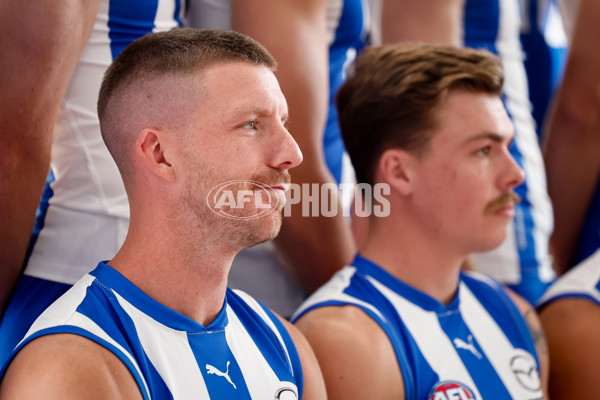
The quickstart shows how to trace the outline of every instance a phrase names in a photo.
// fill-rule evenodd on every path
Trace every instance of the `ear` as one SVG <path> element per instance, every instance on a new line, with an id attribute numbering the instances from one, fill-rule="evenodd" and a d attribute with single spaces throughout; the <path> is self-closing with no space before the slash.
<path id="1" fill-rule="evenodd" d="M 409 196 L 413 190 L 415 176 L 414 169 L 416 160 L 414 155 L 404 150 L 396 148 L 385 150 L 379 160 L 378 167 L 378 171 L 383 181 L 389 184 L 391 188 L 403 196 Z"/>
<path id="2" fill-rule="evenodd" d="M 136 143 L 136 149 L 135 153 L 151 173 L 169 182 L 175 182 L 175 173 L 170 159 L 171 155 L 169 144 L 165 139 L 165 133 L 159 130 L 153 129 L 143 129 L 139 134 Z"/>

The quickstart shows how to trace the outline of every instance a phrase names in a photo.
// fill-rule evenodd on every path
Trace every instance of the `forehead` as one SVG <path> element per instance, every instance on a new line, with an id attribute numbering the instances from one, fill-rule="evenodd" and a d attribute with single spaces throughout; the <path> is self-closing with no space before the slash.
<path id="1" fill-rule="evenodd" d="M 287 114 L 287 104 L 274 73 L 268 67 L 239 62 L 214 65 L 203 72 L 201 81 L 203 98 L 208 107 L 220 108 L 229 113 L 244 112 L 256 109 L 265 112 L 277 114 Z"/>
<path id="2" fill-rule="evenodd" d="M 452 143 L 459 145 L 467 143 L 474 138 L 486 134 L 498 135 L 502 140 L 510 141 L 514 133 L 513 125 L 499 96 L 485 93 L 462 90 L 451 90 L 436 114 L 437 128 L 432 140 L 448 145 Z"/>

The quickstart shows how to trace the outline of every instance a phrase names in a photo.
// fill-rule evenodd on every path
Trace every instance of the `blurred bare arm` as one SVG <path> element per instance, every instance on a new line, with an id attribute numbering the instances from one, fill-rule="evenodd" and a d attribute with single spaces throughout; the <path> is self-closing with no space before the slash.
<path id="1" fill-rule="evenodd" d="M 58 0 L 49 2 L 39 1 L 3 0 L 0 4 L 0 52 L 3 61 L 0 65 L 0 146 L 2 153 L 0 160 L 0 208 L 2 212 L 0 235 L 0 275 L 0 314 L 4 311 L 8 297 L 20 273 L 31 234 L 36 211 L 49 167 L 53 129 L 63 96 L 78 60 L 92 29 L 98 5 L 98 0 Z"/>
<path id="2" fill-rule="evenodd" d="M 382 0 L 381 21 L 381 39 L 383 44 L 390 44 L 398 42 L 420 42 L 453 45 L 462 45 L 462 33 L 464 0 Z"/>
<path id="3" fill-rule="evenodd" d="M 544 156 L 548 182 L 548 191 L 553 203 L 555 219 L 555 229 L 551 241 L 557 272 L 562 273 L 569 268 L 584 219 L 600 175 L 600 55 L 592 38 L 600 36 L 600 25 L 597 20 L 600 16 L 600 1 L 581 0 L 562 85 L 545 128 Z"/>
<path id="4" fill-rule="evenodd" d="M 277 60 L 279 65 L 276 74 L 287 100 L 290 111 L 289 129 L 301 148 L 304 158 L 302 164 L 291 171 L 293 182 L 297 184 L 305 183 L 322 185 L 335 182 L 325 163 L 323 148 L 323 132 L 327 116 L 328 104 L 328 48 L 326 24 L 326 0 L 232 0 L 232 28 L 253 37 L 267 48 Z M 311 293 L 340 268 L 351 261 L 355 251 L 349 224 L 340 211 L 335 217 L 303 216 L 301 203 L 291 206 L 291 216 L 285 217 L 280 235 L 275 241 L 280 258 L 284 264 L 298 280 L 307 293 Z M 335 190 L 332 195 L 341 210 L 338 194 Z"/>

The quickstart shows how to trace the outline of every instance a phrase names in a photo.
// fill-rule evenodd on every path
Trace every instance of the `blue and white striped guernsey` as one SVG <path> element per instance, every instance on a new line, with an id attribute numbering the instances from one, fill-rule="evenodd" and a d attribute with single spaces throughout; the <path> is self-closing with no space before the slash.
<path id="1" fill-rule="evenodd" d="M 480 274 L 461 274 L 457 295 L 449 305 L 445 306 L 426 294 L 408 286 L 365 258 L 357 256 L 351 266 L 346 266 L 306 301 L 293 317 L 293 322 L 310 310 L 318 307 L 352 305 L 358 307 L 380 325 L 392 343 L 403 376 L 406 398 L 415 400 L 456 398 L 466 399 L 542 399 L 542 394 L 539 373 L 539 366 L 533 340 L 519 311 L 497 282 Z"/>
<path id="2" fill-rule="evenodd" d="M 88 338 L 105 347 L 121 359 L 136 380 L 144 399 L 297 399 L 302 397 L 303 380 L 299 356 L 287 331 L 274 314 L 243 292 L 227 291 L 224 307 L 212 323 L 205 327 L 150 298 L 118 272 L 103 262 L 97 268 L 85 276 L 38 318 L 11 358 L 27 343 L 40 336 L 64 332 L 77 334 Z M 7 363 L 0 374 L 5 374 Z"/>
<path id="3" fill-rule="evenodd" d="M 515 138 L 510 148 L 511 154 L 525 172 L 525 182 L 516 188 L 515 191 L 523 200 L 515 206 L 515 216 L 508 227 L 506 240 L 499 247 L 489 252 L 475 255 L 475 261 L 479 270 L 506 284 L 534 305 L 555 277 L 549 252 L 549 240 L 553 227 L 553 216 L 551 203 L 547 191 L 545 170 L 528 94 L 528 84 L 524 61 L 525 57 L 520 38 L 522 0 L 467 0 L 464 7 L 464 45 L 474 48 L 485 48 L 501 57 L 505 78 L 503 89 L 503 101 L 515 128 Z"/>
<path id="4" fill-rule="evenodd" d="M 540 308 L 556 300 L 563 298 L 581 298 L 589 300 L 600 306 L 600 248 L 595 253 L 578 265 L 570 270 L 560 278 L 551 286 L 540 300 L 537 306 Z"/>

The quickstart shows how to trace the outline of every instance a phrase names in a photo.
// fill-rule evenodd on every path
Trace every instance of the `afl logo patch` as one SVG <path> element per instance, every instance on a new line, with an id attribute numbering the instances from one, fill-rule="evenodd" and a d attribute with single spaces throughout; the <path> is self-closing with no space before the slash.
<path id="1" fill-rule="evenodd" d="M 475 394 L 474 396 L 473 391 L 463 384 L 455 381 L 443 381 L 434 386 L 428 398 L 430 400 L 467 400 L 476 399 Z"/>

